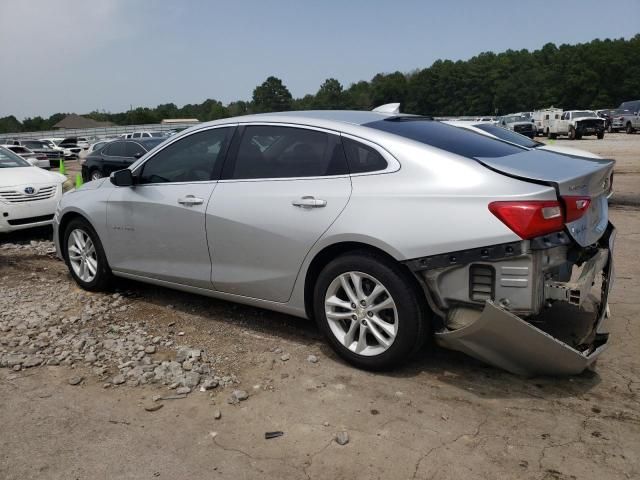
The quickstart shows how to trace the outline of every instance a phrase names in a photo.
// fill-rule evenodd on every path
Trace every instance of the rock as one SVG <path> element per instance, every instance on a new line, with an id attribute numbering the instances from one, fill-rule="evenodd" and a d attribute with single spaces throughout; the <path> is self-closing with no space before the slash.
<path id="1" fill-rule="evenodd" d="M 317 363 L 318 361 L 318 357 L 316 355 L 310 354 L 309 356 L 308 354 L 307 361 L 310 363 Z"/>
<path id="2" fill-rule="evenodd" d="M 249 398 L 249 396 L 247 392 L 243 390 L 234 390 L 231 395 L 229 402 L 230 403 L 234 404 L 245 400 Z"/>
<path id="3" fill-rule="evenodd" d="M 280 360 L 284 362 L 289 360 L 290 358 L 290 354 L 286 353 L 282 355 L 281 354 Z"/>
<path id="4" fill-rule="evenodd" d="M 186 386 L 184 386 L 176 389 L 176 393 L 179 395 L 185 395 L 190 393 L 191 392 L 191 388 Z"/>
<path id="5" fill-rule="evenodd" d="M 220 419 L 222 415 L 220 410 L 216 409 L 213 414 L 214 419 L 218 420 Z"/>
<path id="6" fill-rule="evenodd" d="M 162 408 L 164 404 L 157 402 L 148 402 L 144 404 L 144 409 L 149 412 L 153 412 L 158 410 Z"/>
<path id="7" fill-rule="evenodd" d="M 346 431 L 342 431 L 338 433 L 337 433 L 335 437 L 335 441 L 340 445 L 345 445 L 350 442 L 349 441 L 349 436 L 347 432 Z"/>
<path id="8" fill-rule="evenodd" d="M 200 382 L 200 374 L 196 373 L 198 372 L 188 372 L 184 375 L 184 379 L 182 382 L 184 387 L 195 388 Z"/>
<path id="9" fill-rule="evenodd" d="M 83 380 L 83 377 L 79 376 L 73 376 L 75 377 L 71 377 L 68 381 L 69 384 L 75 386 L 75 385 L 79 385 Z"/>
<path id="10" fill-rule="evenodd" d="M 154 354 L 156 351 L 156 347 L 153 345 L 149 345 L 144 348 L 144 352 L 147 354 Z"/>
<path id="11" fill-rule="evenodd" d="M 34 356 L 30 356 L 23 362 L 22 366 L 25 368 L 29 368 L 34 367 L 39 365 L 43 362 L 42 358 Z"/>
<path id="12" fill-rule="evenodd" d="M 125 383 L 126 379 L 125 376 L 120 374 L 113 377 L 111 381 L 113 385 L 120 385 L 124 383 Z"/>
<path id="13" fill-rule="evenodd" d="M 201 388 L 204 391 L 213 389 L 217 387 L 218 385 L 218 381 L 214 379 L 207 379 L 202 383 Z"/>

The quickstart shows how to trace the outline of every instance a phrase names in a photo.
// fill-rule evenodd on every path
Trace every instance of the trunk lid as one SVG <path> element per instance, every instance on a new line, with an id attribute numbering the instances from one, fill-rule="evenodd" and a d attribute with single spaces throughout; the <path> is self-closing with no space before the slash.
<path id="1" fill-rule="evenodd" d="M 493 158 L 475 158 L 482 164 L 492 170 L 523 180 L 553 186 L 559 197 L 576 196 L 589 196 L 591 200 L 588 210 L 580 219 L 566 224 L 568 232 L 579 245 L 585 246 L 595 243 L 605 232 L 608 222 L 608 204 L 607 199 L 611 186 L 611 178 L 615 161 L 611 160 L 580 157 L 539 150 L 530 150 L 517 154 Z"/>

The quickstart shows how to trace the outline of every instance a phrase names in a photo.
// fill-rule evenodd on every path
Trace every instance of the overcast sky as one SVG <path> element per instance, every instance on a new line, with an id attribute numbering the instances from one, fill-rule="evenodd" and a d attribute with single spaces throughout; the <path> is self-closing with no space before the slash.
<path id="1" fill-rule="evenodd" d="M 557 44 L 586 42 L 596 38 L 629 38 L 640 31 L 640 0 L 573 0 L 533 2 L 500 0 L 464 1 L 286 0 L 209 1 L 203 0 L 0 0 L 0 116 L 14 114 L 19 118 L 63 112 L 85 113 L 95 109 L 117 112 L 127 110 L 132 105 L 153 107 L 160 103 L 199 103 L 210 97 L 226 102 L 251 98 L 253 89 L 271 74 L 281 78 L 296 98 L 316 91 L 324 79 L 335 76 L 346 87 L 352 82 L 369 79 L 378 72 L 408 71 L 429 66 L 437 59 L 467 59 L 483 51 L 503 51 L 507 49 L 537 49 L 549 41 Z"/>

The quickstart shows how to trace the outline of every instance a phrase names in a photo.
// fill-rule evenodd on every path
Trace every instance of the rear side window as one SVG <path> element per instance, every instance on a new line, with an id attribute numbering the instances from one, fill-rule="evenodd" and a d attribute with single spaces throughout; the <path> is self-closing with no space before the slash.
<path id="1" fill-rule="evenodd" d="M 135 142 L 126 142 L 125 144 L 124 155 L 126 157 L 135 157 L 136 154 L 140 154 L 142 155 L 147 152 L 146 151 L 142 146 Z"/>
<path id="2" fill-rule="evenodd" d="M 345 152 L 347 157 L 350 173 L 353 174 L 383 170 L 387 168 L 387 163 L 380 153 L 373 148 L 359 142 L 343 137 L 342 140 Z"/>
<path id="3" fill-rule="evenodd" d="M 363 124 L 368 127 L 398 135 L 416 141 L 459 155 L 470 158 L 496 158 L 521 153 L 524 149 L 481 134 L 431 120 L 417 119 L 413 120 L 409 117 L 394 118 Z"/>
<path id="4" fill-rule="evenodd" d="M 337 136 L 318 131 L 300 128 L 273 126 L 249 126 L 245 129 L 239 144 L 234 164 L 231 172 L 225 172 L 227 178 L 240 179 L 314 177 L 332 175 L 347 174 L 347 167 L 344 153 Z"/>

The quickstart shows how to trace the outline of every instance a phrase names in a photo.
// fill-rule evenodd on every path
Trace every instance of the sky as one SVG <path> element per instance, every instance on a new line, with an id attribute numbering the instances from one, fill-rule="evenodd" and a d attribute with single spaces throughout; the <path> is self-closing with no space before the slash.
<path id="1" fill-rule="evenodd" d="M 537 49 L 547 43 L 582 43 L 598 38 L 629 38 L 640 32 L 640 0 L 615 0 L 610 8 L 604 0 L 572 0 L 535 2 L 492 0 L 475 1 L 289 0 L 0 0 L 0 117 L 13 114 L 20 119 L 37 115 L 46 117 L 57 112 L 86 113 L 96 109 L 114 112 L 171 102 L 180 106 L 213 98 L 226 103 L 235 100 L 251 100 L 253 89 L 271 75 L 281 78 L 295 98 L 315 92 L 327 77 L 337 78 L 345 87 L 360 80 L 370 80 L 377 72 L 409 71 L 430 66 L 437 59 L 467 59 L 484 51 L 500 52 L 509 49 Z"/>

